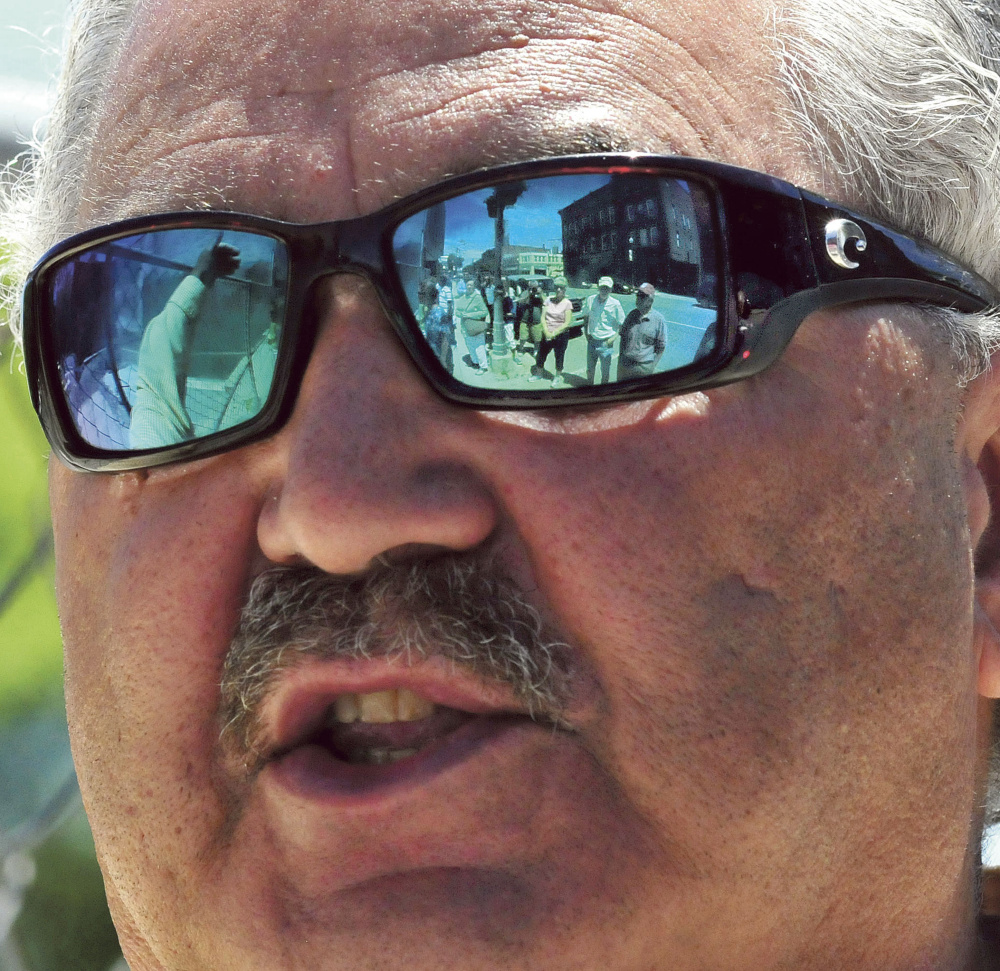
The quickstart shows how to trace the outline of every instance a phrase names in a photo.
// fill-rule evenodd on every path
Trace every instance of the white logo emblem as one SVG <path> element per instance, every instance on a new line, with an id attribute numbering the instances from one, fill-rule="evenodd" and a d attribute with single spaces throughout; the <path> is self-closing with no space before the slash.
<path id="1" fill-rule="evenodd" d="M 835 264 L 847 269 L 855 269 L 861 264 L 847 256 L 845 248 L 848 240 L 854 240 L 855 251 L 859 253 L 864 252 L 867 247 L 866 237 L 860 226 L 848 219 L 839 218 L 829 222 L 826 227 L 826 242 L 828 255 Z"/>

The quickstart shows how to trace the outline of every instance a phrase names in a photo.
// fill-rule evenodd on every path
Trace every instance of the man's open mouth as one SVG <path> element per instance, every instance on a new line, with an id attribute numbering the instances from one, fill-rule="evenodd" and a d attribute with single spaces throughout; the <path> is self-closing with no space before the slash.
<path id="1" fill-rule="evenodd" d="M 323 748 L 339 761 L 359 765 L 385 765 L 408 759 L 448 736 L 478 716 L 466 711 L 439 705 L 405 688 L 361 693 L 347 693 L 338 695 L 325 711 L 320 723 L 305 741 Z"/>
<path id="2" fill-rule="evenodd" d="M 461 677 L 446 682 L 414 676 L 400 678 L 397 671 L 345 679 L 336 664 L 309 673 L 279 701 L 274 743 L 266 760 L 296 779 L 296 788 L 317 791 L 358 793 L 408 779 L 426 778 L 507 737 L 512 729 L 552 731 L 553 723 L 549 719 L 534 720 L 507 690 L 491 699 L 489 692 L 461 686 Z M 412 682 L 409 686 L 399 684 L 399 680 Z"/>

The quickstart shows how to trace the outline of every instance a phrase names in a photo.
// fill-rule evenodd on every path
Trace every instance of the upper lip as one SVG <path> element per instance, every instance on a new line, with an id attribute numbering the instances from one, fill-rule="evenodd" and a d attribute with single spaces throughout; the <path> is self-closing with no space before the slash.
<path id="1" fill-rule="evenodd" d="M 306 660 L 283 672 L 261 708 L 261 724 L 264 736 L 263 755 L 265 760 L 280 755 L 305 742 L 321 724 L 327 710 L 338 696 L 349 693 L 361 694 L 396 689 L 407 689 L 438 705 L 481 715 L 532 715 L 527 706 L 508 685 L 484 678 L 448 660 L 437 657 L 415 659 L 412 663 L 399 657 L 391 659 L 335 660 Z"/>

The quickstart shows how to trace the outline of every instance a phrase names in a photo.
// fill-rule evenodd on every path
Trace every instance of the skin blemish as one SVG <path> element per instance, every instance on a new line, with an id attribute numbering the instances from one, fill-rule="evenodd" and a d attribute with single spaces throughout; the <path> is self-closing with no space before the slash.
<path id="1" fill-rule="evenodd" d="M 684 415 L 691 418 L 704 418 L 709 414 L 710 399 L 704 392 L 694 392 L 693 393 L 677 396 L 667 399 L 656 418 L 657 422 L 667 420 Z"/>
<path id="2" fill-rule="evenodd" d="M 910 342 L 890 318 L 879 317 L 870 330 L 868 336 L 869 362 L 878 363 L 883 369 L 909 374 L 916 363 L 916 353 Z"/>

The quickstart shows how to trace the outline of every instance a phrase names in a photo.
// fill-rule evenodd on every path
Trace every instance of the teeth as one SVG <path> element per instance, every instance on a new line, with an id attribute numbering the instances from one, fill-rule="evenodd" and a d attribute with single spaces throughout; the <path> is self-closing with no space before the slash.
<path id="1" fill-rule="evenodd" d="M 407 689 L 399 689 L 397 700 L 397 716 L 399 721 L 415 721 L 430 717 L 434 712 L 435 704 Z"/>
<path id="2" fill-rule="evenodd" d="M 334 704 L 334 714 L 336 722 L 341 723 L 354 723 L 359 717 L 358 695 L 352 694 L 346 694 L 336 697 Z"/>
<path id="3" fill-rule="evenodd" d="M 418 750 L 414 748 L 391 750 L 389 750 L 389 761 L 394 762 L 411 757 L 416 754 Z"/>
<path id="4" fill-rule="evenodd" d="M 435 704 L 407 689 L 399 689 L 358 694 L 352 693 L 340 695 L 334 701 L 331 713 L 331 723 L 349 724 L 359 720 L 364 723 L 383 724 L 399 721 L 407 722 L 420 720 L 431 716 L 435 710 Z"/>
<path id="5" fill-rule="evenodd" d="M 396 714 L 396 691 L 389 690 L 357 695 L 360 712 L 360 720 L 365 723 L 375 723 L 380 724 L 393 722 L 398 720 Z"/>

